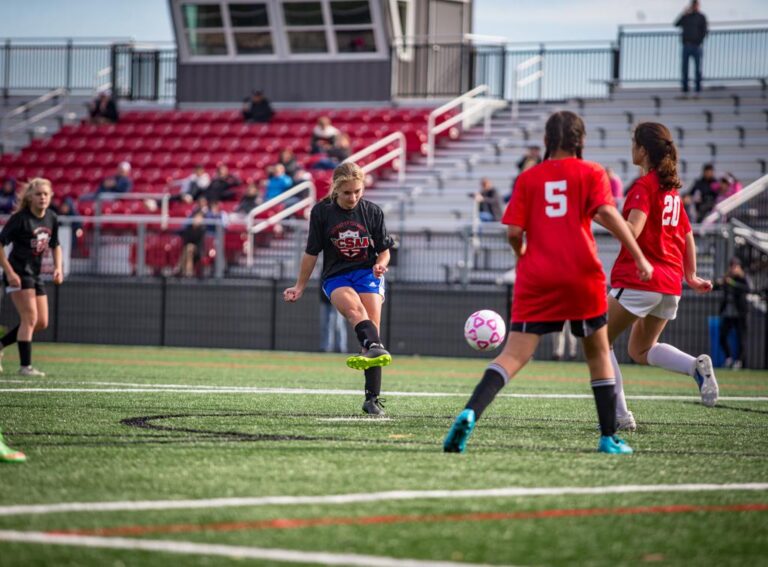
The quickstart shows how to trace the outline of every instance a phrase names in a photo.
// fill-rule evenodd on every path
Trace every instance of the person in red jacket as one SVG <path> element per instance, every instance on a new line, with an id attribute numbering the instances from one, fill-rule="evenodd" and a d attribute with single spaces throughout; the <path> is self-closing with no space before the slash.
<path id="1" fill-rule="evenodd" d="M 531 358 L 542 335 L 561 331 L 566 321 L 570 321 L 572 332 L 582 338 L 601 430 L 598 452 L 629 455 L 633 450 L 615 434 L 615 387 L 606 327 L 606 282 L 591 229 L 593 219 L 601 223 L 617 237 L 633 255 L 639 280 L 649 280 L 653 271 L 614 204 L 608 177 L 601 165 L 581 159 L 586 130 L 582 119 L 572 112 L 562 111 L 549 116 L 545 130 L 546 159 L 520 175 L 502 220 L 508 227 L 508 239 L 518 259 L 509 336 L 502 353 L 489 365 L 466 406 L 456 419 L 444 441 L 444 452 L 463 452 L 477 420 L 499 392 Z"/>
<path id="2" fill-rule="evenodd" d="M 642 168 L 645 175 L 636 181 L 626 196 L 623 215 L 643 252 L 654 268 L 652 278 L 644 281 L 636 276 L 630 251 L 622 247 L 612 270 L 608 320 L 608 334 L 611 345 L 627 328 L 632 327 L 628 348 L 630 357 L 639 364 L 656 366 L 692 377 L 698 386 L 703 405 L 714 406 L 718 397 L 718 387 L 710 356 L 702 354 L 696 358 L 658 340 L 667 323 L 675 318 L 682 290 L 682 279 L 697 293 L 708 293 L 712 288 L 712 283 L 697 276 L 696 248 L 689 220 L 678 191 L 681 186 L 677 171 L 677 151 L 669 130 L 663 124 L 647 122 L 638 125 L 634 131 L 632 155 L 634 163 Z M 626 405 L 620 370 L 612 349 L 611 357 L 616 379 L 618 429 L 636 429 L 634 417 Z"/>

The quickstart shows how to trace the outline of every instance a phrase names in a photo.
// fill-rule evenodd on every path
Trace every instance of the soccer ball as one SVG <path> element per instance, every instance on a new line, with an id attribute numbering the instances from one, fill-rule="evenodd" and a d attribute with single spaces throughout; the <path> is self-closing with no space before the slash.
<path id="1" fill-rule="evenodd" d="M 502 317 L 497 313 L 491 310 L 480 310 L 470 315 L 465 324 L 464 329 L 464 335 L 467 342 L 471 348 L 480 351 L 489 351 L 498 348 L 502 343 L 506 335 L 506 326 Z"/>

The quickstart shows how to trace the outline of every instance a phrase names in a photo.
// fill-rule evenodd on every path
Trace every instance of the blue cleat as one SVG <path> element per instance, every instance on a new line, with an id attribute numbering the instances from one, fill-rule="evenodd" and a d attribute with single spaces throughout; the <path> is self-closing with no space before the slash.
<path id="1" fill-rule="evenodd" d="M 611 436 L 601 436 L 598 447 L 598 452 L 609 454 L 617 454 L 628 455 L 633 454 L 633 449 L 622 439 L 615 435 Z"/>
<path id="2" fill-rule="evenodd" d="M 471 409 L 464 409 L 458 416 L 451 427 L 444 441 L 444 452 L 449 453 L 462 453 L 465 451 L 467 442 L 476 424 L 475 412 Z"/>

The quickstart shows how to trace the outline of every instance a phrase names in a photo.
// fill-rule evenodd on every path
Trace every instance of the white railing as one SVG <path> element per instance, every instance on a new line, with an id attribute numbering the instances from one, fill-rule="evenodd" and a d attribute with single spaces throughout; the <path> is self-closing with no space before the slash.
<path id="1" fill-rule="evenodd" d="M 398 142 L 398 147 L 388 152 L 384 155 L 369 163 L 361 167 L 364 173 L 370 173 L 394 159 L 398 160 L 395 164 L 395 168 L 398 173 L 398 182 L 402 183 L 405 179 L 406 167 L 406 140 L 403 132 L 395 132 L 355 153 L 346 159 L 341 163 L 351 162 L 355 162 L 394 142 Z"/>
<path id="2" fill-rule="evenodd" d="M 94 93 L 98 94 L 110 88 L 112 84 L 111 80 L 112 68 L 110 65 L 101 69 L 95 73 L 94 82 Z M 105 76 L 109 78 L 105 82 L 103 78 Z"/>
<path id="3" fill-rule="evenodd" d="M 54 115 L 64 109 L 68 99 L 69 91 L 65 88 L 57 88 L 29 102 L 20 105 L 13 110 L 7 113 L 0 121 L 0 134 L 2 135 L 3 147 L 3 151 L 7 152 L 10 145 L 10 134 L 23 129 L 47 117 Z M 61 97 L 61 100 L 57 104 L 29 117 L 30 111 L 39 106 L 51 100 Z M 19 122 L 9 126 L 11 120 L 18 119 L 23 116 Z"/>
<path id="4" fill-rule="evenodd" d="M 246 218 L 246 224 L 247 238 L 246 243 L 247 267 L 253 267 L 254 252 L 253 237 L 257 234 L 299 211 L 316 203 L 316 188 L 311 179 L 298 184 L 274 198 L 259 205 L 250 211 Z M 268 218 L 256 223 L 255 217 L 259 214 L 272 208 L 288 199 L 301 193 L 306 190 L 310 191 L 308 196 Z"/>
<path id="5" fill-rule="evenodd" d="M 765 175 L 752 183 L 747 187 L 716 205 L 714 209 L 702 222 L 703 225 L 710 225 L 724 219 L 731 212 L 737 208 L 768 189 L 768 175 Z"/>
<path id="6" fill-rule="evenodd" d="M 512 116 L 515 121 L 518 116 L 520 92 L 522 88 L 534 82 L 541 80 L 544 74 L 543 70 L 541 66 L 544 58 L 540 55 L 536 55 L 517 65 L 514 71 L 513 76 L 512 103 Z M 533 73 L 524 77 L 520 77 L 521 73 L 532 66 L 539 64 L 539 69 Z M 538 100 L 541 101 L 541 92 Z"/>
<path id="7" fill-rule="evenodd" d="M 436 136 L 442 132 L 463 121 L 468 118 L 473 117 L 480 112 L 484 112 L 484 132 L 487 136 L 491 131 L 491 124 L 490 120 L 491 114 L 495 101 L 484 101 L 461 112 L 436 126 L 436 121 L 437 117 L 470 100 L 475 100 L 475 96 L 491 91 L 488 85 L 480 85 L 452 100 L 431 112 L 428 119 L 427 165 L 431 168 L 434 164 Z"/>
<path id="8" fill-rule="evenodd" d="M 97 215 L 101 215 L 101 204 L 107 201 L 111 202 L 117 200 L 160 200 L 160 223 L 163 230 L 167 229 L 170 217 L 169 212 L 170 193 L 125 193 L 103 192 L 97 194 L 95 198 L 96 210 Z M 156 223 L 157 217 L 152 216 Z"/>

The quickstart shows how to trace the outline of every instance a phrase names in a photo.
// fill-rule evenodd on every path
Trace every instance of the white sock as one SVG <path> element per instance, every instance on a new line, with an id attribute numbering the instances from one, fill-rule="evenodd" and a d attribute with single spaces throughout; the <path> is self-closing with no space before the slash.
<path id="1" fill-rule="evenodd" d="M 695 365 L 695 357 L 683 352 L 671 345 L 662 343 L 657 343 L 648 351 L 647 360 L 650 365 L 660 367 L 670 371 L 686 375 L 693 376 Z"/>
<path id="2" fill-rule="evenodd" d="M 617 417 L 626 417 L 629 413 L 623 389 L 623 379 L 622 374 L 613 349 L 611 347 L 610 351 L 611 363 L 613 368 L 616 384 L 615 383 L 616 405 L 616 413 Z"/>

